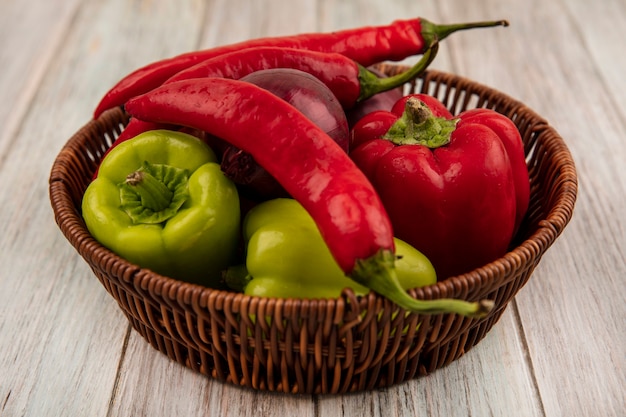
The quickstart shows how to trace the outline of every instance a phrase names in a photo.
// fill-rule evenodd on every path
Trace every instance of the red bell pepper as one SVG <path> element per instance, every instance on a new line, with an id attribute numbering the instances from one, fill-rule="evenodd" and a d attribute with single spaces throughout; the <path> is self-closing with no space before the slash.
<path id="1" fill-rule="evenodd" d="M 492 110 L 476 109 L 466 111 L 454 118 L 441 102 L 429 96 L 416 94 L 398 101 L 391 112 L 378 111 L 365 116 L 354 127 L 351 133 L 352 158 L 370 180 L 379 194 L 388 213 L 397 237 L 406 241 L 421 251 L 431 260 L 440 279 L 466 272 L 483 265 L 505 254 L 528 206 L 530 189 L 529 180 L 521 136 L 514 123 L 508 118 Z"/>

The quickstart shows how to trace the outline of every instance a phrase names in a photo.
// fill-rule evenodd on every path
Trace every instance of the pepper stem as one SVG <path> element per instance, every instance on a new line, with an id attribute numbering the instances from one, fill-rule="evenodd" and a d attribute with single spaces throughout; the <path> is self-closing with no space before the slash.
<path id="1" fill-rule="evenodd" d="M 403 290 L 399 283 L 394 267 L 395 256 L 392 251 L 383 249 L 373 256 L 363 260 L 359 260 L 350 276 L 355 281 L 371 289 L 395 303 L 400 307 L 408 311 L 420 314 L 440 314 L 453 313 L 474 318 L 483 318 L 495 307 L 492 300 L 481 300 L 477 302 L 472 302 L 456 299 L 419 300 L 411 297 L 408 293 Z"/>
<path id="2" fill-rule="evenodd" d="M 172 191 L 168 189 L 166 185 L 147 172 L 146 171 L 138 170 L 128 175 L 126 179 L 126 184 L 132 187 L 140 198 L 143 206 L 154 211 L 159 211 L 164 209 L 169 206 L 173 195 Z"/>
<path id="3" fill-rule="evenodd" d="M 436 57 L 438 50 L 438 41 L 435 37 L 432 41 L 429 48 L 425 51 L 421 59 L 412 67 L 408 70 L 390 77 L 381 78 L 373 72 L 357 63 L 359 72 L 360 94 L 357 103 L 365 100 L 379 93 L 391 90 L 413 80 L 421 75 L 428 67 Z"/>
<path id="4" fill-rule="evenodd" d="M 507 27 L 510 23 L 506 20 L 486 21 L 443 25 L 435 24 L 425 19 L 420 18 L 421 26 L 421 33 L 424 40 L 428 45 L 436 39 L 440 41 L 455 32 L 463 30 L 467 30 L 477 28 L 487 28 L 499 26 Z"/>
<path id="5" fill-rule="evenodd" d="M 412 97 L 407 100 L 403 114 L 389 129 L 382 138 L 390 141 L 397 145 L 417 144 L 426 146 L 432 149 L 448 144 L 452 133 L 455 129 L 459 119 L 447 119 L 435 116 L 427 105 L 416 97 Z"/>
<path id="6" fill-rule="evenodd" d="M 129 174 L 124 182 L 119 185 L 121 206 L 135 224 L 156 224 L 164 222 L 175 215 L 187 200 L 189 196 L 187 187 L 188 175 L 186 170 L 166 165 L 151 164 L 146 161 L 141 168 Z"/>

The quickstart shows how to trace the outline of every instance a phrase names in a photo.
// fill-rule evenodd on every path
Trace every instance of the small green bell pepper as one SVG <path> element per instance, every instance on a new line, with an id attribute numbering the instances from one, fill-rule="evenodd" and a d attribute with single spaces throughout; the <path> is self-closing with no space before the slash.
<path id="1" fill-rule="evenodd" d="M 191 135 L 165 130 L 155 130 L 143 133 L 118 145 L 109 152 L 100 164 L 98 176 L 87 188 L 82 201 L 82 214 L 89 231 L 101 244 L 131 262 L 166 276 L 211 287 L 218 287 L 222 271 L 233 261 L 240 236 L 240 216 L 239 199 L 235 185 L 221 171 L 215 153 L 202 141 Z"/>
<path id="2" fill-rule="evenodd" d="M 338 298 L 344 288 L 351 287 L 357 295 L 367 294 L 370 290 L 347 277 L 333 258 L 313 219 L 297 201 L 289 198 L 278 198 L 261 203 L 250 210 L 243 221 L 243 233 L 246 244 L 246 264 L 229 267 L 225 275 L 226 282 L 233 289 L 241 290 L 248 295 L 284 298 Z M 430 261 L 421 253 L 403 241 L 395 239 L 396 253 L 399 258 L 396 263 L 397 274 L 401 285 L 405 290 L 436 283 L 436 273 Z"/>

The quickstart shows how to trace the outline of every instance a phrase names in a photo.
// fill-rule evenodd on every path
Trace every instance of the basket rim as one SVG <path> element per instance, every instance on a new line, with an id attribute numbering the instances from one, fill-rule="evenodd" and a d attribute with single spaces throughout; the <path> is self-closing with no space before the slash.
<path id="1" fill-rule="evenodd" d="M 123 113 L 120 107 L 107 111 L 97 119 L 89 121 L 67 141 L 53 162 L 49 180 L 49 194 L 57 223 L 68 240 L 70 231 L 80 230 L 80 237 L 71 244 L 83 255 L 83 251 L 103 251 L 126 268 L 128 273 L 124 274 L 124 280 L 137 290 L 147 291 L 161 298 L 168 304 L 172 302 L 192 306 L 194 310 L 206 308 L 209 299 L 233 298 L 251 303 L 288 304 L 302 305 L 312 303 L 323 303 L 329 307 L 343 305 L 349 298 L 352 302 L 359 301 L 361 306 L 385 299 L 378 294 L 371 292 L 365 296 L 355 297 L 351 289 L 346 289 L 341 297 L 324 299 L 291 298 L 287 299 L 280 298 L 252 296 L 227 290 L 210 288 L 168 277 L 131 263 L 102 245 L 89 233 L 79 213 L 72 209 L 73 204 L 66 204 L 58 196 L 59 190 L 67 187 L 67 176 L 59 173 L 67 155 L 75 151 L 72 145 L 80 135 L 98 127 L 101 120 L 119 118 Z M 471 271 L 444 279 L 434 284 L 408 291 L 412 296 L 422 299 L 440 299 L 449 288 L 466 288 L 468 282 L 481 286 L 486 284 L 488 279 L 495 280 L 495 274 L 488 274 L 488 270 L 514 270 L 515 266 L 529 263 L 540 257 L 562 232 L 571 219 L 577 193 L 578 181 L 573 158 L 563 139 L 547 121 L 524 103 L 496 89 L 462 76 L 438 70 L 428 69 L 419 77 L 425 85 L 431 80 L 449 78 L 464 88 L 479 88 L 510 102 L 516 110 L 538 121 L 539 129 L 551 135 L 554 145 L 562 155 L 559 168 L 562 172 L 560 190 L 544 219 L 539 221 L 536 229 L 500 258 Z M 394 64 L 383 63 L 380 68 L 393 68 L 399 71 L 409 67 Z M 506 283 L 506 276 L 513 279 L 508 273 L 500 274 L 501 285 Z"/>

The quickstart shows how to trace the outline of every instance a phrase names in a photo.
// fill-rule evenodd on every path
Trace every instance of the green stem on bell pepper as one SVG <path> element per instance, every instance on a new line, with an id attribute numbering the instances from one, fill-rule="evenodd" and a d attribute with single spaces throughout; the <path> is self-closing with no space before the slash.
<path id="1" fill-rule="evenodd" d="M 82 206 L 83 217 L 90 233 L 104 246 L 133 263 L 170 277 L 213 287 L 219 286 L 221 273 L 234 259 L 240 231 L 239 200 L 235 185 L 223 175 L 213 151 L 197 138 L 183 133 L 164 130 L 156 130 L 143 133 L 115 147 L 103 160 L 99 168 L 99 175 L 88 187 L 83 197 Z"/>
<path id="2" fill-rule="evenodd" d="M 135 224 L 155 224 L 164 222 L 175 215 L 189 197 L 188 186 L 188 171 L 171 166 L 165 165 L 153 165 L 146 160 L 141 168 L 129 174 L 124 183 L 120 184 L 120 200 L 121 206 Z"/>
<path id="3" fill-rule="evenodd" d="M 450 136 L 455 129 L 459 119 L 448 119 L 441 117 L 435 117 L 429 107 L 423 102 L 416 98 L 411 98 L 407 100 L 403 114 L 399 117 L 382 138 L 390 141 L 397 145 L 408 145 L 413 144 L 426 146 L 432 149 L 447 145 L 450 141 Z"/>

